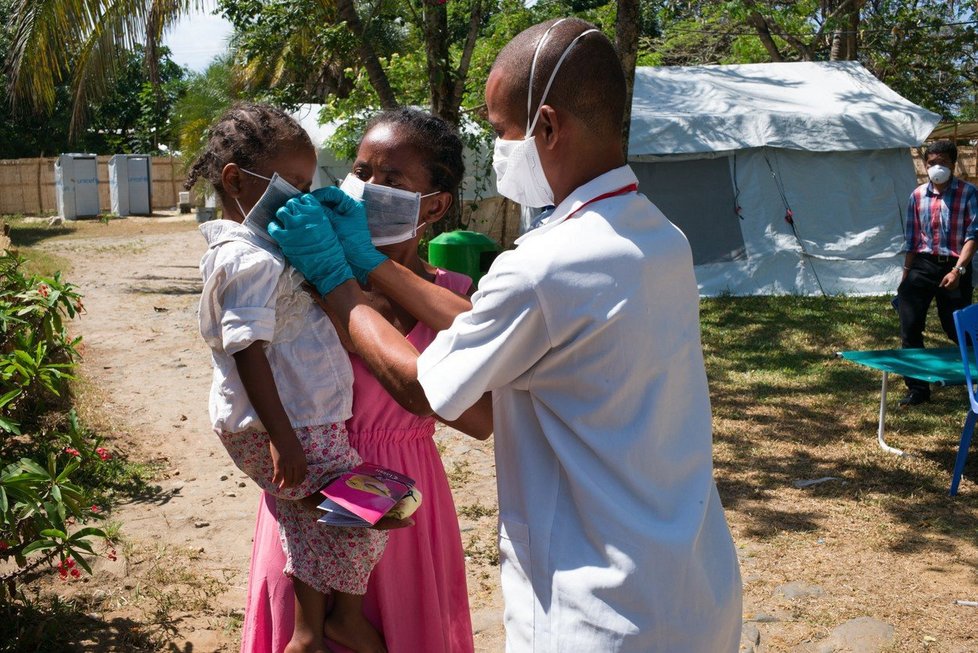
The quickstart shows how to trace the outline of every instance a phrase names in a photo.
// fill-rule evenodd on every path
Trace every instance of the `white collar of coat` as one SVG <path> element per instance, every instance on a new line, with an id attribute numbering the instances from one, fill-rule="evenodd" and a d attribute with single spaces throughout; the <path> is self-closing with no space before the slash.
<path id="1" fill-rule="evenodd" d="M 566 220 L 585 204 L 594 199 L 604 194 L 613 192 L 627 186 L 638 183 L 638 179 L 628 164 L 602 174 L 572 191 L 554 210 L 552 214 L 538 227 L 522 235 L 514 241 L 514 245 L 519 245 L 529 239 L 540 235 L 551 230 Z"/>

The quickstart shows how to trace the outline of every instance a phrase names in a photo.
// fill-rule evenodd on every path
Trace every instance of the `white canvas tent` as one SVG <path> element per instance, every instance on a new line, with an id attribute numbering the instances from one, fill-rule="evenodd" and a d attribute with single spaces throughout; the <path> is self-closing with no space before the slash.
<path id="1" fill-rule="evenodd" d="M 688 67 L 641 67 L 636 71 L 628 158 L 640 181 L 640 189 L 686 234 L 691 243 L 700 294 L 883 294 L 895 291 L 901 272 L 904 212 L 916 180 L 909 148 L 923 143 L 940 117 L 906 100 L 876 79 L 857 62 L 820 62 Z M 794 228 L 784 218 L 790 209 Z"/>
<path id="2" fill-rule="evenodd" d="M 318 167 L 312 183 L 313 189 L 340 183 L 350 170 L 351 162 L 339 159 L 325 144 L 337 129 L 334 123 L 319 124 L 323 104 L 301 104 L 291 114 L 307 132 L 317 152 Z"/>

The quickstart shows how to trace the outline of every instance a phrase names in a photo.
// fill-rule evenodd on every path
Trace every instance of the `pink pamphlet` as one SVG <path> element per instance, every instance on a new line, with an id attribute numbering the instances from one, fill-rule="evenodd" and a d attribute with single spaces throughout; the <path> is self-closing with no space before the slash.
<path id="1" fill-rule="evenodd" d="M 373 526 L 401 500 L 412 492 L 415 483 L 413 479 L 392 470 L 369 463 L 362 463 L 353 469 L 338 476 L 319 492 L 326 498 L 318 507 L 327 513 L 318 521 L 332 525 L 350 527 L 366 527 Z"/>

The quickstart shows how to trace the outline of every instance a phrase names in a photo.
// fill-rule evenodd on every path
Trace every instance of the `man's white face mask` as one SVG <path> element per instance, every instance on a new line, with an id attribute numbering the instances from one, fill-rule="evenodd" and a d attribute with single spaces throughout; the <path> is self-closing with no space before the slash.
<path id="1" fill-rule="evenodd" d="M 951 169 L 942 165 L 931 165 L 927 170 L 930 181 L 936 184 L 942 184 L 947 182 L 951 177 Z"/>
<path id="2" fill-rule="evenodd" d="M 527 102 L 527 125 L 524 140 L 509 140 L 497 138 L 494 145 L 493 166 L 497 180 L 497 191 L 503 196 L 523 206 L 537 208 L 554 205 L 553 191 L 545 175 L 533 134 L 540 111 L 545 102 L 549 91 L 561 65 L 578 40 L 587 34 L 598 30 L 590 29 L 583 32 L 570 42 L 558 60 L 551 74 L 535 111 L 531 111 L 532 85 L 538 56 L 550 33 L 563 19 L 553 24 L 538 42 L 531 64 Z"/>
<path id="3" fill-rule="evenodd" d="M 340 186 L 342 190 L 355 199 L 364 202 L 367 216 L 367 222 L 372 244 L 378 246 L 400 243 L 411 239 L 417 234 L 420 212 L 421 198 L 438 194 L 439 190 L 425 195 L 418 193 L 365 182 L 349 173 Z"/>

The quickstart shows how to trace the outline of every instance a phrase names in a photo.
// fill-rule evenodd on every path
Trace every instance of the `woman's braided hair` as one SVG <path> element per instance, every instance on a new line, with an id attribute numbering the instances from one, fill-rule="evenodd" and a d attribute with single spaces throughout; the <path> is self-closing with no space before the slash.
<path id="1" fill-rule="evenodd" d="M 453 126 L 442 118 L 420 110 L 406 107 L 382 112 L 370 119 L 364 134 L 377 125 L 387 125 L 396 127 L 404 139 L 423 153 L 426 167 L 429 173 L 432 183 L 437 189 L 455 194 L 464 176 L 463 145 Z"/>
<path id="2" fill-rule="evenodd" d="M 285 146 L 300 146 L 313 147 L 309 136 L 296 120 L 280 109 L 269 105 L 246 102 L 239 102 L 226 111 L 209 129 L 207 143 L 190 168 L 184 187 L 189 190 L 202 178 L 210 182 L 219 195 L 224 199 L 224 191 L 221 178 L 224 167 L 229 163 L 235 163 L 244 168 L 253 168 L 259 160 L 277 156 Z"/>

